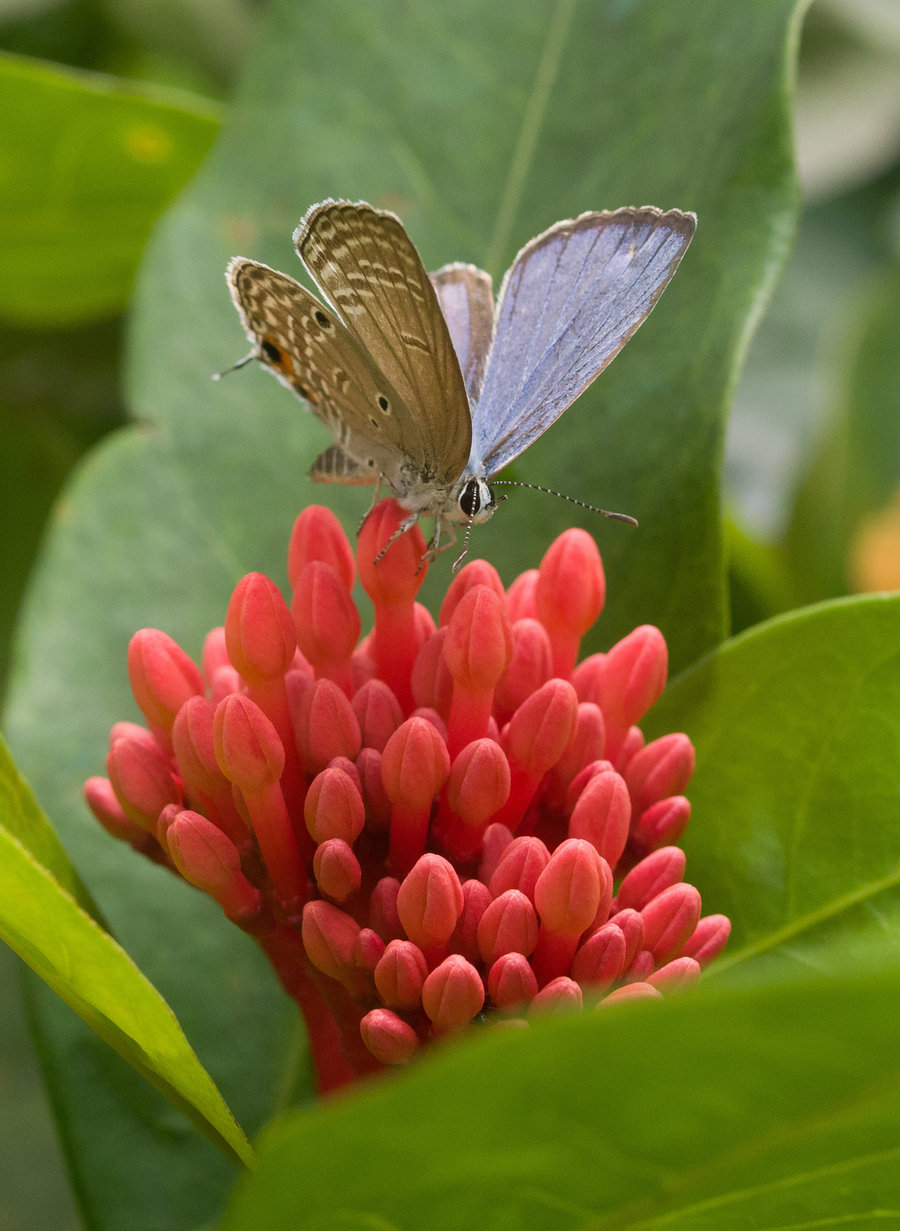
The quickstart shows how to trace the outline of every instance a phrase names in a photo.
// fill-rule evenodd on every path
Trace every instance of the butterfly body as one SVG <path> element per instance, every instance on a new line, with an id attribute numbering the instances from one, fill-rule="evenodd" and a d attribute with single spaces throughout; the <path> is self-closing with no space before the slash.
<path id="1" fill-rule="evenodd" d="M 489 481 L 552 424 L 618 352 L 655 305 L 691 239 L 696 221 L 694 214 L 648 208 L 589 213 L 555 225 L 524 247 L 505 276 L 495 308 L 490 276 L 473 265 L 450 264 L 429 277 L 399 218 L 363 203 L 328 201 L 312 207 L 294 233 L 295 248 L 326 302 L 321 301 L 287 275 L 245 258 L 233 258 L 226 271 L 229 286 L 257 360 L 303 400 L 331 431 L 334 443 L 315 460 L 309 475 L 316 481 L 361 484 L 383 482 L 410 512 L 409 525 L 423 514 L 436 519 L 431 551 L 437 551 L 443 523 L 485 521 L 497 507 Z"/>

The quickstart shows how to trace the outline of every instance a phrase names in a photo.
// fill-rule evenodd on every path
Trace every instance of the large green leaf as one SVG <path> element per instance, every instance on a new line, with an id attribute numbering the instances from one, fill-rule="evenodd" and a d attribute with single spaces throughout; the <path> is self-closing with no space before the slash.
<path id="1" fill-rule="evenodd" d="M 260 1141 L 260 1169 L 241 1186 L 222 1225 L 225 1231 L 288 1227 L 303 1231 L 366 1231 L 370 1228 L 545 1231 L 670 1227 L 701 1231 L 735 1228 L 882 1225 L 877 1211 L 895 1209 L 900 1196 L 896 1133 L 900 1104 L 896 1056 L 900 979 L 894 976 L 712 992 L 549 1022 L 529 1031 L 510 1031 L 451 1049 L 397 1081 L 377 1085 L 351 1101 L 291 1116 Z"/>
<path id="2" fill-rule="evenodd" d="M 97 75 L 61 69 L 10 55 L 0 55 L 0 164 L 3 187 L 0 210 L 0 316 L 21 325 L 62 325 L 121 312 L 132 290 L 137 265 L 154 223 L 206 154 L 219 127 L 210 104 L 152 87 L 140 88 Z"/>
<path id="3" fill-rule="evenodd" d="M 4 746 L 0 745 L 0 937 L 114 1049 L 198 1125 L 229 1157 L 248 1163 L 253 1153 L 206 1071 L 201 1066 L 167 1005 L 120 947 L 77 902 L 70 892 L 77 878 L 55 845 L 39 806 L 10 763 Z M 47 867 L 35 856 L 38 851 L 51 855 Z"/>
<path id="4" fill-rule="evenodd" d="M 844 971 L 856 959 L 900 961 L 900 830 L 896 818 L 900 795 L 900 596 L 838 601 L 780 617 L 735 639 L 673 684 L 644 725 L 650 735 L 678 729 L 688 732 L 696 747 L 697 768 L 689 790 L 694 815 L 685 837 L 689 877 L 703 889 L 705 910 L 727 910 L 735 927 L 728 951 L 713 970 L 716 975 L 730 969 L 745 978 L 748 966 L 785 967 L 794 974 L 810 968 Z"/>
<path id="5" fill-rule="evenodd" d="M 519 474 L 639 515 L 641 531 L 590 520 L 607 559 L 611 597 L 604 638 L 645 617 L 665 627 L 677 663 L 689 662 L 722 634 L 722 585 L 717 501 L 722 409 L 738 360 L 788 241 L 795 196 L 789 172 L 787 103 L 796 21 L 794 0 L 742 6 L 723 0 L 671 0 L 668 4 L 450 2 L 284 3 L 270 11 L 230 125 L 203 175 L 159 232 L 141 282 L 128 383 L 134 410 L 145 425 L 108 443 L 82 468 L 61 506 L 26 607 L 8 722 L 15 749 L 118 938 L 162 991 L 241 1122 L 252 1130 L 279 1105 L 296 1062 L 291 1009 L 255 949 L 208 902 L 114 844 L 83 812 L 79 782 L 100 767 L 108 725 L 135 712 L 125 687 L 124 656 L 129 633 L 143 624 L 163 626 L 195 654 L 208 627 L 221 621 L 230 589 L 243 572 L 258 567 L 280 579 L 289 526 L 301 504 L 323 496 L 356 522 L 367 496 L 310 489 L 302 474 L 325 440 L 321 427 L 266 374 L 249 369 L 214 387 L 208 376 L 241 354 L 245 345 L 221 275 L 235 251 L 292 269 L 289 233 L 308 203 L 329 195 L 364 197 L 399 209 L 429 265 L 470 258 L 500 274 L 519 245 L 553 221 L 591 207 L 652 203 L 698 210 L 699 235 L 653 317 L 592 391 L 522 461 Z M 98 1226 L 190 1226 L 220 1202 L 223 1180 L 204 1146 L 173 1135 L 163 1107 L 142 1103 L 91 1041 L 39 1008 L 42 1049 L 82 1198 Z M 496 560 L 506 574 L 533 562 L 571 515 L 571 507 L 522 493 L 477 534 L 475 549 Z M 443 559 L 431 573 L 432 596 L 450 577 Z M 130 1151 L 116 1149 L 127 1123 Z"/>

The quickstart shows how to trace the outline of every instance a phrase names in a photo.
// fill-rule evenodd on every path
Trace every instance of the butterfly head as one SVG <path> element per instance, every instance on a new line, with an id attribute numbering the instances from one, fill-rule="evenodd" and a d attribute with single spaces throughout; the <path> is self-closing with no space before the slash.
<path id="1" fill-rule="evenodd" d="M 483 476 L 469 478 L 464 481 L 456 493 L 457 511 L 452 519 L 472 523 L 481 523 L 487 521 L 495 511 L 498 503 L 487 480 Z"/>

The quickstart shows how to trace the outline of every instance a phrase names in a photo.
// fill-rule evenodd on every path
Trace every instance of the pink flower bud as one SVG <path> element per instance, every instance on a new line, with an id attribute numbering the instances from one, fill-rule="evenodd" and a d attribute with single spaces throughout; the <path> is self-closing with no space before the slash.
<path id="1" fill-rule="evenodd" d="M 644 981 L 656 969 L 657 963 L 653 953 L 647 949 L 642 949 L 635 957 L 625 971 L 624 980 L 628 983 Z"/>
<path id="2" fill-rule="evenodd" d="M 690 820 L 691 808 L 689 800 L 684 795 L 676 795 L 657 801 L 642 813 L 631 836 L 636 849 L 649 852 L 674 843 L 680 838 Z"/>
<path id="3" fill-rule="evenodd" d="M 564 1012 L 580 1011 L 583 1006 L 583 994 L 579 984 L 567 976 L 563 975 L 557 977 L 545 985 L 533 998 L 530 1008 L 532 1013 L 551 1012 L 557 1013 Z"/>
<path id="4" fill-rule="evenodd" d="M 538 922 L 534 907 L 529 899 L 519 890 L 508 890 L 495 899 L 487 908 L 481 918 L 477 931 L 479 951 L 484 962 L 491 966 L 503 953 L 518 952 L 527 957 L 533 952 L 538 940 Z"/>
<path id="5" fill-rule="evenodd" d="M 223 626 L 219 626 L 210 630 L 204 641 L 201 656 L 202 669 L 207 682 L 211 684 L 214 676 L 220 668 L 233 668 L 228 656 L 225 635 L 225 630 Z"/>
<path id="6" fill-rule="evenodd" d="M 513 835 L 507 826 L 495 822 L 489 825 L 484 832 L 482 840 L 482 856 L 479 866 L 478 875 L 480 880 L 485 884 L 489 883 L 505 849 L 513 840 Z"/>
<path id="7" fill-rule="evenodd" d="M 486 734 L 496 684 L 511 659 L 512 649 L 511 627 L 507 616 L 503 599 L 491 588 L 481 585 L 468 590 L 457 605 L 448 626 L 444 649 L 444 658 L 454 682 L 448 725 L 448 743 L 452 754 L 456 755 L 466 744 Z"/>
<path id="8" fill-rule="evenodd" d="M 330 509 L 320 506 L 308 506 L 296 519 L 292 532 L 288 551 L 287 568 L 290 584 L 293 589 L 304 567 L 312 561 L 321 561 L 330 565 L 348 588 L 352 589 L 355 578 L 355 567 L 352 548 L 337 518 Z"/>
<path id="9" fill-rule="evenodd" d="M 385 949 L 385 943 L 377 933 L 372 928 L 362 928 L 358 935 L 354 950 L 354 960 L 356 967 L 362 971 L 374 974 L 375 968 Z"/>
<path id="10" fill-rule="evenodd" d="M 417 1007 L 421 1000 L 423 984 L 428 973 L 428 968 L 424 953 L 411 941 L 393 940 L 387 946 L 374 971 L 375 986 L 384 1003 L 390 1007 L 409 1010 Z"/>
<path id="11" fill-rule="evenodd" d="M 194 662 L 171 637 L 161 631 L 149 628 L 140 630 L 132 638 L 128 648 L 127 660 L 130 683 L 137 703 L 151 726 L 162 732 L 169 733 L 180 706 L 190 697 L 204 694 L 205 688 L 203 676 Z"/>
<path id="12" fill-rule="evenodd" d="M 260 895 L 243 874 L 239 854 L 234 844 L 217 826 L 196 812 L 184 810 L 174 817 L 166 830 L 166 846 L 176 867 L 186 880 L 209 893 L 222 907 L 228 917 L 237 922 L 245 922 L 257 914 L 260 906 Z"/>
<path id="13" fill-rule="evenodd" d="M 686 858 L 683 851 L 677 847 L 672 846 L 659 849 L 646 857 L 633 867 L 623 880 L 616 898 L 618 909 L 631 908 L 639 911 L 662 891 L 681 881 L 686 867 Z"/>
<path id="14" fill-rule="evenodd" d="M 694 768 L 695 761 L 694 750 L 689 738 L 685 734 L 673 733 L 653 741 L 635 754 L 627 765 L 624 774 L 631 795 L 634 815 L 639 816 L 654 803 L 663 798 L 681 793 L 689 780 Z"/>
<path id="15" fill-rule="evenodd" d="M 620 749 L 614 759 L 615 769 L 624 774 L 625 769 L 634 757 L 645 745 L 643 733 L 638 726 L 632 726 L 627 733 Z"/>
<path id="16" fill-rule="evenodd" d="M 488 977 L 488 989 L 492 1002 L 498 1009 L 506 1011 L 527 1005 L 538 992 L 538 984 L 527 958 L 518 952 L 502 954 L 491 966 Z"/>
<path id="17" fill-rule="evenodd" d="M 571 966 L 571 976 L 583 987 L 588 987 L 595 992 L 604 990 L 612 985 L 626 967 L 626 947 L 625 936 L 613 920 L 599 928 L 585 940 L 576 953 Z"/>
<path id="18" fill-rule="evenodd" d="M 462 598 L 471 590 L 480 585 L 485 585 L 501 598 L 505 598 L 504 589 L 497 570 L 487 560 L 476 559 L 467 563 L 451 580 L 440 609 L 438 624 L 442 628 L 447 626 Z"/>
<path id="19" fill-rule="evenodd" d="M 509 889 L 518 889 L 534 902 L 535 885 L 552 858 L 546 846 L 538 837 L 524 836 L 515 839 L 506 846 L 489 881 L 490 891 L 493 897 L 498 897 Z"/>
<path id="20" fill-rule="evenodd" d="M 609 760 L 595 760 L 587 764 L 574 776 L 566 792 L 566 811 L 571 813 L 578 799 L 590 780 L 598 774 L 609 772 L 615 768 Z"/>
<path id="21" fill-rule="evenodd" d="M 401 883 L 397 899 L 397 909 L 400 921 L 409 939 L 426 951 L 445 944 L 453 933 L 463 907 L 463 894 L 458 875 L 450 862 L 436 854 L 424 854 Z"/>
<path id="22" fill-rule="evenodd" d="M 551 771 L 543 795 L 544 802 L 549 807 L 561 811 L 565 809 L 568 789 L 575 778 L 587 766 L 595 763 L 603 757 L 605 744 L 605 728 L 603 715 L 599 707 L 589 702 L 579 702 L 575 730 L 572 739 Z"/>
<path id="23" fill-rule="evenodd" d="M 506 729 L 505 742 L 511 769 L 511 787 L 509 799 L 496 816 L 497 821 L 507 825 L 515 832 L 544 775 L 559 759 L 574 734 L 577 717 L 577 699 L 573 687 L 562 679 L 551 679 L 518 708 Z"/>
<path id="24" fill-rule="evenodd" d="M 509 764 L 503 751 L 495 741 L 485 738 L 476 740 L 466 745 L 452 763 L 447 784 L 447 798 L 450 807 L 466 825 L 474 828 L 483 825 L 507 800 L 510 787 L 510 775 Z"/>
<path id="25" fill-rule="evenodd" d="M 612 920 L 624 935 L 626 947 L 623 969 L 627 971 L 644 945 L 644 927 L 642 917 L 640 913 L 630 908 L 618 910 Z"/>
<path id="26" fill-rule="evenodd" d="M 593 539 L 584 530 L 573 528 L 558 537 L 545 554 L 540 567 L 535 597 L 538 616 L 550 635 L 554 656 L 554 674 L 568 679 L 574 667 L 581 638 L 597 619 L 603 607 L 605 596 L 605 579 L 599 553 Z"/>
<path id="27" fill-rule="evenodd" d="M 358 976 L 354 960 L 355 948 L 360 929 L 358 924 L 348 915 L 336 907 L 322 900 L 308 901 L 303 908 L 301 934 L 304 949 L 313 965 L 324 974 L 346 985 L 350 982 L 353 986 Z"/>
<path id="28" fill-rule="evenodd" d="M 106 767 L 116 798 L 129 819 L 154 834 L 158 815 L 167 804 L 181 802 L 180 786 L 173 775 L 169 759 L 161 750 L 144 740 L 122 737 L 115 741 L 107 756 Z"/>
<path id="29" fill-rule="evenodd" d="M 485 911 L 493 899 L 490 890 L 482 881 L 472 878 L 462 883 L 463 907 L 449 942 L 451 950 L 460 953 L 475 965 L 480 959 L 477 936 L 478 925 Z"/>
<path id="30" fill-rule="evenodd" d="M 449 775 L 450 760 L 446 745 L 432 724 L 420 718 L 410 718 L 400 726 L 389 739 L 382 755 L 382 781 L 393 805 L 390 834 L 390 865 L 399 874 L 408 871 L 425 849 L 432 802 Z"/>
<path id="31" fill-rule="evenodd" d="M 296 636 L 290 612 L 277 586 L 262 573 L 250 573 L 238 583 L 230 600 L 225 622 L 225 638 L 230 661 L 244 679 L 251 684 L 283 676 L 290 666 L 296 647 Z"/>
<path id="32" fill-rule="evenodd" d="M 414 1029 L 389 1009 L 373 1009 L 362 1017 L 360 1024 L 360 1033 L 366 1048 L 382 1065 L 399 1066 L 409 1061 L 418 1050 L 419 1040 Z"/>
<path id="33" fill-rule="evenodd" d="M 415 705 L 432 707 L 444 716 L 449 715 L 453 686 L 453 680 L 444 658 L 443 649 L 447 635 L 447 629 L 438 629 L 434 635 L 422 644 L 415 660 L 411 676 L 411 688 Z"/>
<path id="34" fill-rule="evenodd" d="M 390 737 L 403 722 L 403 714 L 396 698 L 388 686 L 381 680 L 373 678 L 362 685 L 354 695 L 351 704 L 361 729 L 363 747 L 373 748 L 381 753 Z"/>
<path id="35" fill-rule="evenodd" d="M 516 578 L 507 590 L 506 599 L 508 613 L 511 621 L 517 621 L 521 619 L 537 619 L 536 590 L 539 577 L 539 570 L 534 568 L 525 571 Z"/>
<path id="36" fill-rule="evenodd" d="M 610 756 L 616 756 L 630 727 L 637 723 L 662 694 L 666 681 L 668 660 L 666 642 L 659 629 L 651 625 L 644 625 L 635 629 L 610 649 L 605 660 L 594 700 L 602 707 L 610 733 Z"/>
<path id="37" fill-rule="evenodd" d="M 334 757 L 343 755 L 354 761 L 361 747 L 361 732 L 350 702 L 341 689 L 332 681 L 324 678 L 315 681 L 313 685 L 301 692 L 294 711 L 294 719 L 297 747 L 307 773 L 316 773 L 325 768 Z"/>
<path id="38" fill-rule="evenodd" d="M 216 759 L 213 731 L 216 706 L 205 697 L 195 696 L 184 703 L 176 716 L 172 730 L 172 741 L 176 760 L 185 783 L 197 790 L 210 794 L 220 791 L 225 779 Z"/>
<path id="39" fill-rule="evenodd" d="M 348 843 L 337 837 L 322 842 L 315 851 L 313 862 L 313 873 L 319 888 L 323 894 L 337 902 L 344 902 L 359 890 L 362 877 L 361 866 Z"/>
<path id="40" fill-rule="evenodd" d="M 403 928 L 400 922 L 397 903 L 401 883 L 394 877 L 383 877 L 375 885 L 370 896 L 369 924 L 385 942 L 402 937 Z"/>
<path id="41" fill-rule="evenodd" d="M 613 770 L 596 774 L 590 779 L 578 798 L 569 821 L 569 836 L 585 839 L 590 842 L 611 867 L 615 867 L 625 848 L 628 836 L 631 813 L 631 803 L 626 785 L 622 777 Z"/>
<path id="42" fill-rule="evenodd" d="M 316 843 L 324 843 L 331 839 L 340 839 L 351 846 L 362 831 L 365 820 L 364 804 L 360 793 L 351 776 L 340 768 L 331 767 L 325 769 L 312 780 L 304 804 L 304 817 L 308 831 Z"/>
<path id="43" fill-rule="evenodd" d="M 669 887 L 642 908 L 641 913 L 644 930 L 644 946 L 653 953 L 657 963 L 665 963 L 681 953 L 683 947 L 694 931 L 700 919 L 701 904 L 700 893 L 692 886 L 682 882 Z"/>
<path id="44" fill-rule="evenodd" d="M 569 838 L 557 847 L 535 884 L 535 904 L 543 928 L 560 935 L 578 937 L 593 921 L 601 901 L 607 894 L 612 898 L 612 874 L 606 861 L 600 857 L 591 842 Z"/>
<path id="45" fill-rule="evenodd" d="M 355 763 L 360 777 L 360 788 L 365 807 L 366 827 L 373 831 L 387 830 L 390 824 L 392 804 L 384 788 L 381 771 L 382 754 L 375 749 L 364 747 L 360 750 Z"/>
<path id="46" fill-rule="evenodd" d="M 95 817 L 113 837 L 131 844 L 140 850 L 152 839 L 146 828 L 137 824 L 129 818 L 117 799 L 109 780 L 102 777 L 92 777 L 85 781 L 83 789 L 85 799 Z"/>
<path id="47" fill-rule="evenodd" d="M 727 916 L 717 914 L 701 918 L 693 932 L 682 948 L 682 955 L 693 957 L 702 968 L 709 964 L 724 948 L 730 936 L 731 924 Z"/>
<path id="48" fill-rule="evenodd" d="M 647 976 L 646 982 L 667 994 L 692 986 L 697 983 L 700 977 L 701 969 L 699 964 L 694 958 L 684 956 L 674 959 Z"/>
<path id="49" fill-rule="evenodd" d="M 604 1008 L 614 1003 L 619 1003 L 626 1001 L 645 999 L 662 999 L 662 994 L 654 987 L 646 982 L 636 982 L 618 988 L 608 994 L 604 999 L 599 1002 L 598 1008 Z"/>
<path id="50" fill-rule="evenodd" d="M 452 954 L 431 972 L 425 980 L 422 991 L 422 1001 L 424 1009 L 436 1032 L 441 1033 L 462 1029 L 480 1012 L 484 1004 L 484 987 L 478 971 L 459 954 Z"/>
<path id="51" fill-rule="evenodd" d="M 520 705 L 553 675 L 553 654 L 549 636 L 543 625 L 537 619 L 518 619 L 512 625 L 513 652 L 509 664 L 497 683 L 494 695 L 494 709 L 501 722 L 506 722 Z"/>
<path id="52" fill-rule="evenodd" d="M 349 694 L 351 687 L 350 661 L 360 635 L 360 617 L 349 587 L 330 565 L 320 561 L 312 561 L 306 565 L 296 581 L 291 606 L 298 646 L 305 657 L 313 666 L 318 677 L 324 676 L 333 680 Z"/>

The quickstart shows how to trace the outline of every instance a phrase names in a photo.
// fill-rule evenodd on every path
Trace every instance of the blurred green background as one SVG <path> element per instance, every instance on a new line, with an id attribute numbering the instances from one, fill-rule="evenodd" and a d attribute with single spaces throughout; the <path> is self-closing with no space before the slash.
<path id="1" fill-rule="evenodd" d="M 124 320 L 134 273 L 153 223 L 201 163 L 216 134 L 258 11 L 249 0 L 78 0 L 3 0 L 0 9 L 0 97 L 0 262 L 0 432 L 0 687 L 9 672 L 12 631 L 49 508 L 83 451 L 125 421 L 119 376 L 127 337 Z M 897 339 L 900 322 L 900 7 L 895 0 L 817 0 L 806 19 L 801 47 L 796 114 L 797 166 L 805 203 L 793 255 L 751 346 L 734 398 L 726 456 L 726 512 L 730 527 L 732 620 L 736 630 L 783 609 L 855 589 L 900 587 L 900 511 L 893 506 L 900 469 L 896 400 L 883 391 L 900 387 Z M 0 1013 L 0 1226 L 10 1230 L 78 1225 L 16 986 L 18 961 L 2 948 L 3 1007 Z M 62 77 L 37 62 L 107 75 L 93 80 L 98 109 L 112 90 L 145 117 L 143 144 L 121 151 L 110 132 L 109 143 L 86 151 L 66 141 L 65 122 L 76 102 Z M 77 200 L 65 194 L 86 182 L 90 191 Z M 68 236 L 60 221 L 81 229 Z"/>

